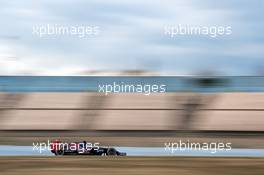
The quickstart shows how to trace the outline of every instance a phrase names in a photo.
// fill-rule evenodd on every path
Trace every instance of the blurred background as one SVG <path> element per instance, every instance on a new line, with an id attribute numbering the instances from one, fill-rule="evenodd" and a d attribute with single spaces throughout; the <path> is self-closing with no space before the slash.
<path id="1" fill-rule="evenodd" d="M 141 71 L 140 75 L 122 76 L 0 76 L 1 97 L 0 110 L 1 119 L 0 130 L 2 143 L 26 144 L 17 142 L 17 137 L 29 137 L 24 141 L 46 137 L 82 137 L 96 137 L 110 137 L 102 139 L 104 143 L 129 146 L 162 146 L 164 138 L 158 141 L 152 137 L 190 137 L 201 140 L 210 138 L 230 140 L 234 137 L 234 147 L 257 148 L 263 148 L 263 139 L 264 85 L 264 76 L 210 76 L 206 77 L 198 76 L 145 76 Z M 147 84 L 166 85 L 166 92 L 147 95 L 143 93 L 112 93 L 106 94 L 99 91 L 98 85 L 112 84 L 113 82 L 134 85 L 139 84 Z M 149 137 L 149 141 L 142 142 L 132 137 Z M 243 142 L 250 138 L 253 142 Z M 115 142 L 111 137 L 118 137 Z M 124 137 L 128 137 L 123 141 Z"/>

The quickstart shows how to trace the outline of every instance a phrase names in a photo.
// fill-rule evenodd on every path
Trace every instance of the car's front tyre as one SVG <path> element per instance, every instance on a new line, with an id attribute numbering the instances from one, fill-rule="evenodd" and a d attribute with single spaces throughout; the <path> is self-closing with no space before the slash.
<path id="1" fill-rule="evenodd" d="M 110 156 L 116 156 L 117 154 L 117 152 L 115 148 L 108 148 L 107 151 L 107 155 Z"/>

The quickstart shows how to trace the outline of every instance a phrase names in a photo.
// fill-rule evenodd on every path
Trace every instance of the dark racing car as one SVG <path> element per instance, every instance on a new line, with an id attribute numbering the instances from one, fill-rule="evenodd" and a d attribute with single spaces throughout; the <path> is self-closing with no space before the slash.
<path id="1" fill-rule="evenodd" d="M 85 142 L 87 141 L 79 142 L 63 143 L 60 141 L 55 141 L 50 144 L 51 152 L 58 156 L 67 155 L 86 155 L 105 156 L 126 156 L 126 153 L 117 151 L 115 148 L 101 147 L 97 146 L 100 144 L 96 143 L 95 144 L 89 143 Z"/>

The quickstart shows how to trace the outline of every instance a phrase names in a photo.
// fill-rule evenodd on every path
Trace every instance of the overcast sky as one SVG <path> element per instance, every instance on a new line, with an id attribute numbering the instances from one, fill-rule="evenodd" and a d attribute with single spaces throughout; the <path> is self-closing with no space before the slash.
<path id="1" fill-rule="evenodd" d="M 211 0 L 148 0 L 60 0 L 25 1 L 17 0 L 7 1 L 0 0 L 0 74 L 26 74 L 69 75 L 92 70 L 105 70 L 116 71 L 134 69 L 145 69 L 170 74 L 182 75 L 196 73 L 202 71 L 212 71 L 224 75 L 252 75 L 264 70 L 264 19 L 264 1 L 256 0 L 223 0 L 219 1 Z M 98 35 L 81 38 L 74 36 L 49 36 L 41 38 L 32 34 L 34 26 L 47 24 L 69 26 L 98 26 L 100 31 Z M 232 26 L 232 35 L 213 38 L 205 35 L 189 35 L 170 38 L 164 34 L 164 27 L 170 25 L 175 26 L 179 24 L 201 26 Z"/>

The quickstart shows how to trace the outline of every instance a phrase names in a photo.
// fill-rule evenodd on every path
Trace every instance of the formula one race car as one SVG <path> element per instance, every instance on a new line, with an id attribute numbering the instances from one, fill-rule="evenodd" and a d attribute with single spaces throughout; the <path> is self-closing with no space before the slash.
<path id="1" fill-rule="evenodd" d="M 87 141 L 79 142 L 63 143 L 60 141 L 55 141 L 50 144 L 51 152 L 58 156 L 67 155 L 85 155 L 110 156 L 126 156 L 126 153 L 117 151 L 115 148 L 99 147 L 99 143 L 93 143 L 95 144 L 89 143 L 85 142 Z"/>

